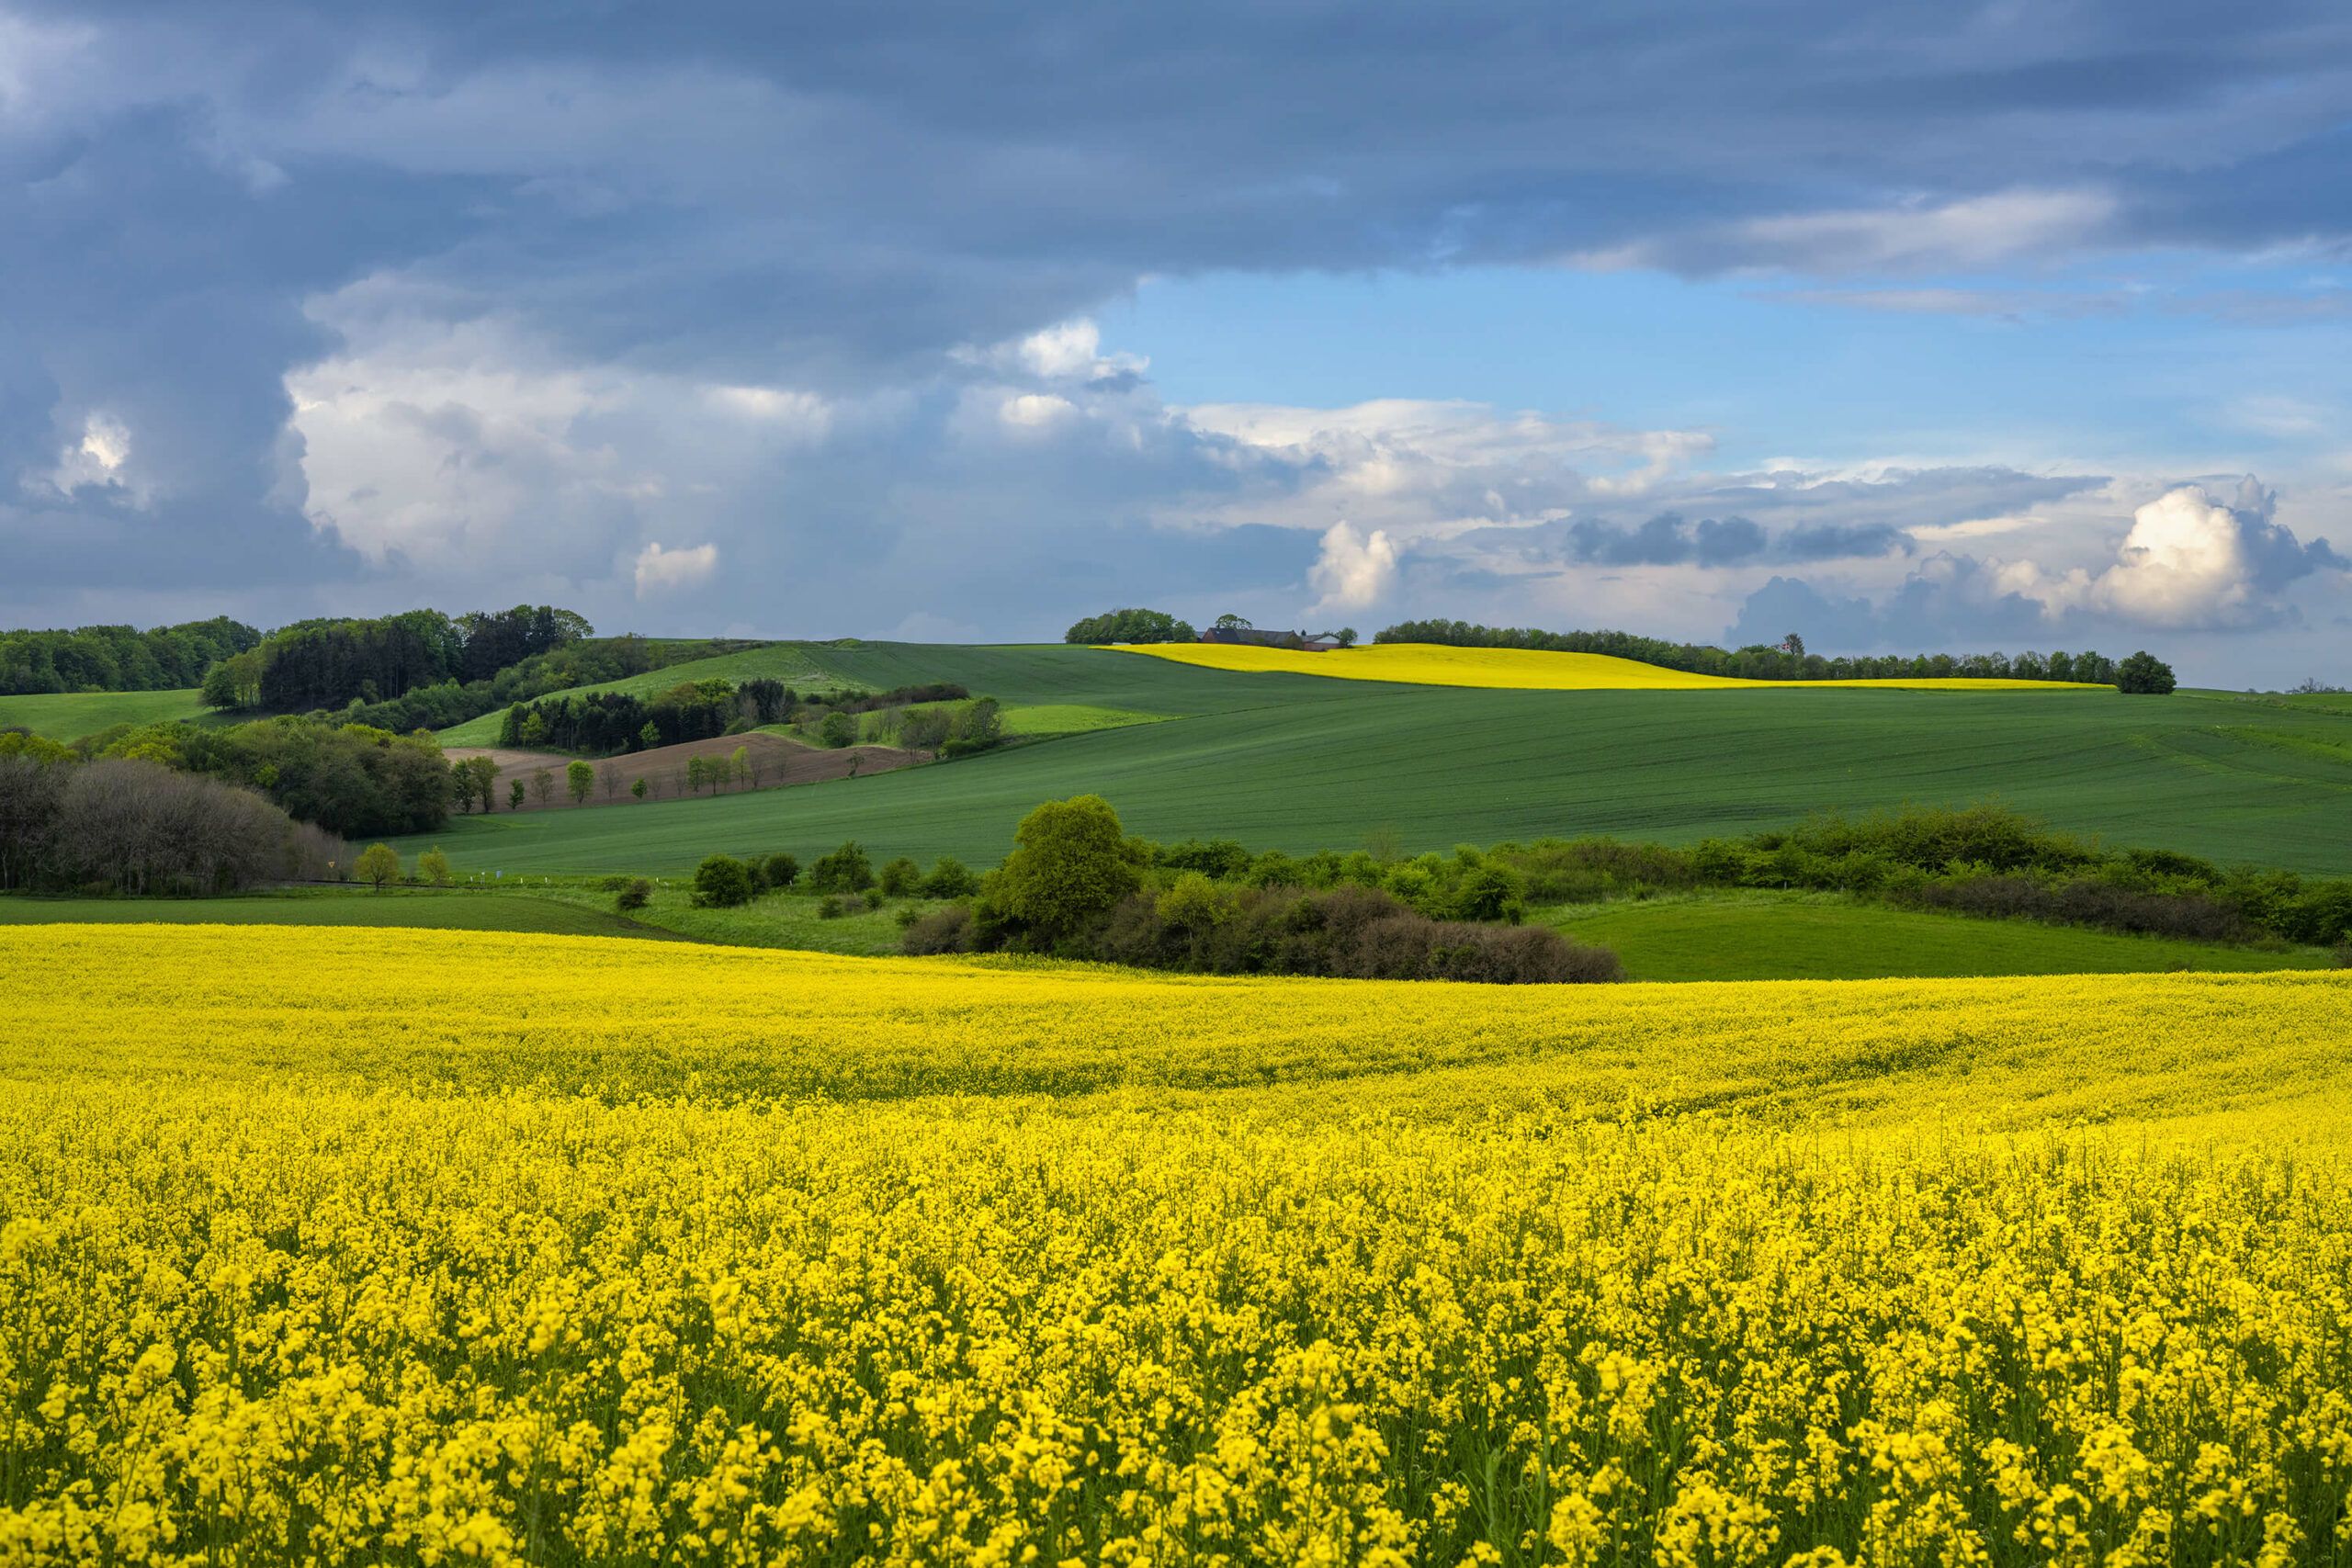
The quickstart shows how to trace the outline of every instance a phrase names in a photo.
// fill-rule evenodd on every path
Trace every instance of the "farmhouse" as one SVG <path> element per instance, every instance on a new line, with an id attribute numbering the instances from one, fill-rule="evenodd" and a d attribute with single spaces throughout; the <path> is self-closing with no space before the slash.
<path id="1" fill-rule="evenodd" d="M 1337 638 L 1325 635 L 1308 635 L 1300 632 L 1244 627 L 1227 628 L 1212 627 L 1201 634 L 1200 641 L 1204 643 L 1255 646 L 1318 652 L 1335 650 L 1341 646 Z"/>

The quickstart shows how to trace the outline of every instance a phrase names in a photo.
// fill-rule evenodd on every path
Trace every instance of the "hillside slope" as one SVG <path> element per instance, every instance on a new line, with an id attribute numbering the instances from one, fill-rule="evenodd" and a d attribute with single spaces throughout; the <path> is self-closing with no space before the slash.
<path id="1" fill-rule="evenodd" d="M 2352 739 L 2352 716 L 2188 698 L 2132 698 L 2103 692 L 1962 693 L 1803 689 L 1660 692 L 1493 691 L 1220 672 L 1093 649 L 921 649 L 898 645 L 822 654 L 842 674 L 874 684 L 951 679 L 1015 702 L 1057 700 L 1189 716 L 1049 741 L 933 767 L 773 794 L 674 802 L 640 811 L 457 821 L 439 838 L 462 866 L 514 871 L 679 873 L 714 851 L 821 848 L 854 836 L 881 856 L 953 854 L 980 865 L 1001 858 L 1017 818 L 1038 801 L 1089 790 L 1110 797 L 1131 830 L 1161 840 L 1229 836 L 1254 847 L 1347 847 L 1390 829 L 1407 849 L 1594 832 L 1680 842 L 1799 819 L 1812 811 L 1996 799 L 2120 845 L 2149 845 L 2319 873 L 2352 873 L 2352 771 L 2328 748 L 2264 744 L 2278 732 Z"/>

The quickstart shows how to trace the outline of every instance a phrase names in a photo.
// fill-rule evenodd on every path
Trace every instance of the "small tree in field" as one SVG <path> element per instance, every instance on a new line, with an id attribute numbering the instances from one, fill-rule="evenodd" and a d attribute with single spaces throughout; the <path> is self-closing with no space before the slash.
<path id="1" fill-rule="evenodd" d="M 987 895 L 1001 909 L 1049 942 L 1073 934 L 1104 914 L 1141 885 L 1138 851 L 1128 841 L 1114 808 L 1099 795 L 1083 795 L 1063 801 L 1049 801 L 1033 809 L 1015 829 L 1016 847 L 988 883 Z"/>
<path id="2" fill-rule="evenodd" d="M 541 768 L 535 771 L 530 781 L 532 795 L 543 808 L 551 803 L 554 788 L 553 775 L 548 769 Z"/>
<path id="3" fill-rule="evenodd" d="M 731 780 L 740 786 L 751 778 L 748 747 L 740 744 L 730 754 L 728 760 L 728 768 Z"/>
<path id="4" fill-rule="evenodd" d="M 566 765 L 566 787 L 576 807 L 584 804 L 595 784 L 595 770 L 588 761 L 575 759 Z"/>
<path id="5" fill-rule="evenodd" d="M 628 791 L 634 798 L 641 802 L 648 796 L 648 784 L 646 779 L 640 776 L 635 779 Z"/>
<path id="6" fill-rule="evenodd" d="M 708 764 L 703 757 L 697 755 L 688 758 L 685 772 L 685 780 L 688 789 L 694 793 L 699 794 L 708 781 L 709 775 Z"/>
<path id="7" fill-rule="evenodd" d="M 360 854 L 354 867 L 359 878 L 369 883 L 379 893 L 388 883 L 399 880 L 401 871 L 399 856 L 389 845 L 380 842 L 371 846 Z"/>
<path id="8" fill-rule="evenodd" d="M 617 767 L 608 762 L 598 769 L 597 776 L 608 803 L 617 798 L 620 788 L 620 777 Z"/>
<path id="9" fill-rule="evenodd" d="M 509 810 L 519 810 L 525 802 L 526 796 L 526 785 L 522 780 L 516 779 L 511 782 L 509 795 Z"/>
<path id="10" fill-rule="evenodd" d="M 451 863 L 446 854 L 437 845 L 420 854 L 416 868 L 419 876 L 430 882 L 433 886 L 445 887 L 452 885 L 454 878 Z"/>
<path id="11" fill-rule="evenodd" d="M 715 907 L 736 907 L 749 902 L 754 894 L 755 886 L 751 869 L 741 861 L 728 855 L 713 855 L 704 860 L 697 868 L 695 878 L 695 899 L 697 904 Z"/>

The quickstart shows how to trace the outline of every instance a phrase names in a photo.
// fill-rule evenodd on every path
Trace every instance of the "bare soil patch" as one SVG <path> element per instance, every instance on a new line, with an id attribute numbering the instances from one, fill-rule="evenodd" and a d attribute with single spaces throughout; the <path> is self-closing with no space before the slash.
<path id="1" fill-rule="evenodd" d="M 863 745 L 835 750 L 812 747 L 785 737 L 760 732 L 694 741 L 604 759 L 588 759 L 599 773 L 585 807 L 639 805 L 629 789 L 641 777 L 647 784 L 646 800 L 684 798 L 687 794 L 687 762 L 694 758 L 729 757 L 741 747 L 758 779 L 738 778 L 720 793 L 792 785 L 892 771 L 920 760 L 916 753 L 889 746 Z M 500 765 L 492 794 L 496 811 L 507 811 L 512 782 L 519 779 L 526 786 L 522 811 L 576 808 L 566 788 L 566 768 L 573 759 L 562 754 L 506 748 L 448 748 L 444 753 L 452 761 L 487 755 Z M 543 807 L 533 786 L 534 776 L 543 770 L 549 778 L 549 798 Z"/>

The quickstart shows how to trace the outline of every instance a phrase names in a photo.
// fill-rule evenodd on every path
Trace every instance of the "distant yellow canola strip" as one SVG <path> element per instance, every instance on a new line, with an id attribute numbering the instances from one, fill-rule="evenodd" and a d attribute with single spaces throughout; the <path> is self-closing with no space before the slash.
<path id="1" fill-rule="evenodd" d="M 1385 682 L 1500 689 L 1556 690 L 1689 690 L 1741 688 L 1841 687 L 1972 691 L 2107 690 L 2086 683 L 1961 678 L 1915 678 L 1788 682 L 1721 677 L 1678 671 L 1604 655 L 1506 649 L 1479 649 L 1422 644 L 1379 644 L 1332 652 L 1316 653 L 1233 645 L 1180 644 L 1114 645 L 1111 650 L 1146 655 L 1200 667 L 1238 672 L 1282 672 Z"/>

